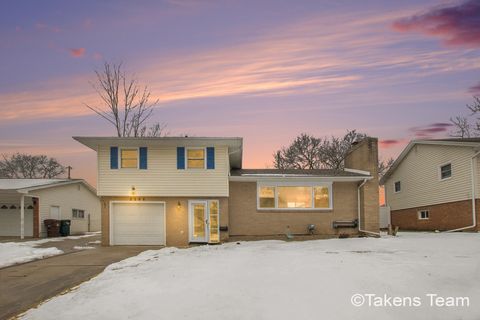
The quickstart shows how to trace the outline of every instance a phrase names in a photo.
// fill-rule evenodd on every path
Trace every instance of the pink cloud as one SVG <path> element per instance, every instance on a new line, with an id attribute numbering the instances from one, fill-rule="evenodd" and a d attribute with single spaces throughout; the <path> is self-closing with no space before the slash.
<path id="1" fill-rule="evenodd" d="M 480 82 L 476 84 L 477 85 L 471 86 L 468 90 L 468 92 L 475 95 L 480 95 Z"/>
<path id="2" fill-rule="evenodd" d="M 39 30 L 43 30 L 55 33 L 57 33 L 61 32 L 61 29 L 59 27 L 53 26 L 47 25 L 49 24 L 41 23 L 40 22 L 35 24 L 35 28 Z"/>
<path id="3" fill-rule="evenodd" d="M 430 138 L 435 134 L 445 132 L 453 125 L 450 123 L 433 123 L 428 125 L 419 127 L 414 127 L 410 129 L 414 134 L 416 138 Z"/>
<path id="4" fill-rule="evenodd" d="M 393 147 L 399 144 L 403 143 L 403 139 L 387 139 L 385 140 L 380 140 L 379 143 L 380 148 L 388 148 Z"/>
<path id="5" fill-rule="evenodd" d="M 101 60 L 103 59 L 103 55 L 97 52 L 95 52 L 92 56 L 93 59 L 96 60 Z"/>
<path id="6" fill-rule="evenodd" d="M 73 49 L 69 49 L 70 53 L 71 56 L 77 58 L 83 57 L 85 55 L 86 49 L 84 48 L 71 48 Z"/>
<path id="7" fill-rule="evenodd" d="M 480 1 L 476 0 L 468 0 L 460 4 L 451 6 L 437 7 L 423 13 L 401 19 L 393 23 L 392 28 L 401 32 L 409 32 L 414 31 L 442 38 L 445 45 L 459 46 L 476 47 L 480 46 Z"/>

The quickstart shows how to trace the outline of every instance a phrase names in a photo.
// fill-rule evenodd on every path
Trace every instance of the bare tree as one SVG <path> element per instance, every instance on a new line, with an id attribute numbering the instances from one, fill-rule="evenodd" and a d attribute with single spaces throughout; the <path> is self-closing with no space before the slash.
<path id="1" fill-rule="evenodd" d="M 103 70 L 96 70 L 97 81 L 91 84 L 99 95 L 104 106 L 97 106 L 85 104 L 86 106 L 114 126 L 118 137 L 161 136 L 165 131 L 165 125 L 157 123 L 148 127 L 147 120 L 152 116 L 154 106 L 158 103 L 158 99 L 152 102 L 150 101 L 151 93 L 147 86 L 141 86 L 136 79 L 128 76 L 123 69 L 122 64 L 111 64 L 105 61 Z"/>
<path id="2" fill-rule="evenodd" d="M 394 162 L 394 158 L 390 158 L 386 160 L 380 160 L 378 164 L 378 174 L 380 179 L 384 176 L 386 172 L 390 169 Z"/>
<path id="3" fill-rule="evenodd" d="M 2 155 L 2 160 L 0 160 L 0 178 L 54 178 L 59 176 L 65 172 L 65 167 L 59 163 L 56 159 L 47 157 L 46 155 L 32 155 L 16 153 L 10 156 Z"/>
<path id="4" fill-rule="evenodd" d="M 458 116 L 450 118 L 450 122 L 454 125 L 454 130 L 450 134 L 450 136 L 455 137 L 463 138 L 480 137 L 480 115 L 479 117 L 480 109 L 480 97 L 474 96 L 474 102 L 471 104 L 467 104 L 467 108 L 470 112 L 469 117 L 474 118 L 472 119 L 472 120 L 465 116 Z M 474 122 L 472 125 L 471 121 L 473 120 Z"/>
<path id="5" fill-rule="evenodd" d="M 292 144 L 277 151 L 274 155 L 274 167 L 281 169 L 319 169 L 323 168 L 338 169 L 342 169 L 344 160 L 353 142 L 363 139 L 367 135 L 355 132 L 357 130 L 350 130 L 343 137 L 319 138 L 303 133 L 294 139 Z"/>

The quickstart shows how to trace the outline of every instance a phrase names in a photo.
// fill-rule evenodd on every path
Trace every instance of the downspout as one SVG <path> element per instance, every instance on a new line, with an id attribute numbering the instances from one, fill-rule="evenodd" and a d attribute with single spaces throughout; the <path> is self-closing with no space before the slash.
<path id="1" fill-rule="evenodd" d="M 380 233 L 373 232 L 361 229 L 361 201 L 360 190 L 368 181 L 368 179 L 364 179 L 362 183 L 358 186 L 357 191 L 357 200 L 358 206 L 357 210 L 358 216 L 358 228 L 359 232 L 360 232 L 377 236 L 381 237 Z"/>
<path id="2" fill-rule="evenodd" d="M 476 176 L 476 165 L 475 161 L 476 157 L 480 154 L 480 150 L 471 157 L 471 180 L 472 200 L 471 198 L 472 206 L 472 225 L 451 230 L 444 231 L 446 232 L 452 232 L 461 231 L 467 229 L 474 228 L 476 225 Z"/>

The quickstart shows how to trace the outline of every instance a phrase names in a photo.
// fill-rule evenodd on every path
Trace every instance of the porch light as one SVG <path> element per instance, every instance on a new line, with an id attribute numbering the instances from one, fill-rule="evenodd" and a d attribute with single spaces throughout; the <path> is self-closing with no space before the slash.
<path id="1" fill-rule="evenodd" d="M 180 209 L 181 207 L 181 203 L 179 200 L 177 203 L 177 209 Z"/>
<path id="2" fill-rule="evenodd" d="M 135 186 L 131 186 L 131 195 L 134 196 L 135 194 L 135 189 L 136 191 Z"/>

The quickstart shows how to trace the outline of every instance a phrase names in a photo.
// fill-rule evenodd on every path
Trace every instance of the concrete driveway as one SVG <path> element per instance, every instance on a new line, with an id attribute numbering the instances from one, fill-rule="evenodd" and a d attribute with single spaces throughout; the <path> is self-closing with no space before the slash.
<path id="1" fill-rule="evenodd" d="M 90 279 L 100 273 L 110 264 L 138 254 L 143 251 L 162 248 L 154 246 L 117 246 L 115 247 L 100 247 L 93 249 L 73 252 L 66 254 L 32 262 L 0 269 L 0 319 L 7 319 L 25 311 L 41 302 L 81 283 Z"/>

